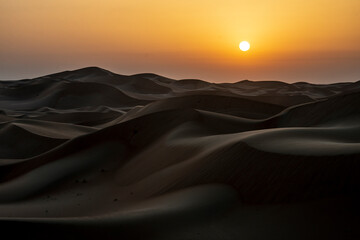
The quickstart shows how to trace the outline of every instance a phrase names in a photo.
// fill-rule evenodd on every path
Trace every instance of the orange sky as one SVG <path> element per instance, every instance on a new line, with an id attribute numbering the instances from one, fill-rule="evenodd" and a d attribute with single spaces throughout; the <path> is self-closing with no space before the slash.
<path id="1" fill-rule="evenodd" d="M 246 0 L 185 0 L 181 1 L 169 0 L 134 0 L 130 1 L 106 0 L 0 0 L 0 79 L 12 79 L 29 78 L 60 71 L 90 66 L 98 66 L 123 74 L 130 74 L 144 72 L 152 72 L 175 78 L 198 78 L 215 82 L 231 82 L 244 79 L 259 80 L 278 80 L 290 82 L 307 81 L 319 83 L 360 80 L 360 0 Z M 252 48 L 247 52 L 241 52 L 237 46 L 242 39 L 250 42 Z"/>

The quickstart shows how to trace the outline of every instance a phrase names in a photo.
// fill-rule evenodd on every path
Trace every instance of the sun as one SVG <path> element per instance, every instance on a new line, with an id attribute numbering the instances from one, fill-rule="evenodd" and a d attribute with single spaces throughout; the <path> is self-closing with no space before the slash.
<path id="1" fill-rule="evenodd" d="M 243 41 L 239 44 L 239 48 L 243 51 L 248 51 L 250 49 L 250 45 L 249 42 L 245 41 Z"/>

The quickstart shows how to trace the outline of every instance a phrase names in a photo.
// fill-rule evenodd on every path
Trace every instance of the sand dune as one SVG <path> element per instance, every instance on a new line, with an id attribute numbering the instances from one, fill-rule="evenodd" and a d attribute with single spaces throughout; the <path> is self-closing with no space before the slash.
<path id="1" fill-rule="evenodd" d="M 0 82 L 0 219 L 4 233 L 19 236 L 25 232 L 35 238 L 42 239 L 122 239 L 359 239 L 360 149 L 360 91 L 358 82 L 321 85 L 302 83 L 290 84 L 276 81 L 262 82 L 242 81 L 235 83 L 218 84 L 192 79 L 178 81 L 150 73 L 127 76 L 116 74 L 100 68 L 92 67 L 72 71 L 68 71 L 28 80 Z"/>
<path id="2" fill-rule="evenodd" d="M 210 95 L 188 95 L 190 96 L 185 96 L 165 99 L 154 102 L 141 109 L 141 113 L 147 114 L 151 112 L 162 111 L 170 109 L 185 109 L 189 108 L 209 111 L 231 115 L 242 117 L 259 119 L 263 119 L 274 115 L 284 109 L 284 107 L 275 105 L 246 99 L 247 98 L 239 98 L 222 96 Z"/>

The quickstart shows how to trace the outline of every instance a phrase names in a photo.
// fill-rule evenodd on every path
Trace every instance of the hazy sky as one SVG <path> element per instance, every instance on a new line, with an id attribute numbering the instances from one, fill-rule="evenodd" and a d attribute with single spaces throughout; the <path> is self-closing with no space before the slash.
<path id="1" fill-rule="evenodd" d="M 184 0 L 180 1 L 168 0 L 0 0 L 0 79 L 5 80 L 37 77 L 46 74 L 89 66 L 99 66 L 118 73 L 129 74 L 144 72 L 152 72 L 174 78 L 198 78 L 215 82 L 231 82 L 244 79 L 259 80 L 278 80 L 290 82 L 305 81 L 321 83 L 360 80 L 360 0 Z M 251 49 L 247 52 L 241 52 L 237 46 L 243 40 L 250 41 Z"/>

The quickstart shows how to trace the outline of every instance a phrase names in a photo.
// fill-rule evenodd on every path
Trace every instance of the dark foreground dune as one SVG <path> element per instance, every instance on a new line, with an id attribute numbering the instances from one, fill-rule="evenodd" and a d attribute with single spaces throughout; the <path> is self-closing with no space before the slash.
<path id="1" fill-rule="evenodd" d="M 141 74 L 129 76 L 118 75 L 99 68 L 92 67 L 26 80 L 0 82 L 0 223 L 3 236 L 24 236 L 38 239 L 277 239 L 360 239 L 360 82 L 319 85 L 305 83 L 261 82 L 243 81 L 231 84 L 216 84 L 194 79 L 174 80 L 153 74 Z"/>

